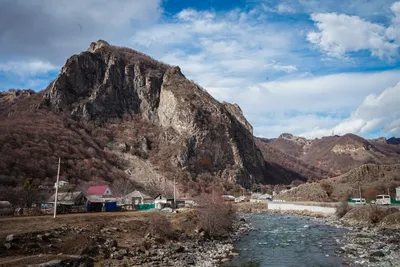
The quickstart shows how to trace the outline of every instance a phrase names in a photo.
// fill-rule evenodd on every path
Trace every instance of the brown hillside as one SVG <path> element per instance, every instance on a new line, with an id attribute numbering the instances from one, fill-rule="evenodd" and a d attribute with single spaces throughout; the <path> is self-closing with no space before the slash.
<path id="1" fill-rule="evenodd" d="M 390 164 L 400 162 L 400 155 L 399 150 L 400 146 L 374 141 L 369 141 L 353 134 L 347 134 L 343 136 L 331 136 L 313 140 L 308 140 L 285 134 L 271 141 L 267 144 L 285 153 L 291 155 L 311 166 L 322 169 L 329 173 L 339 175 L 347 172 L 353 168 L 365 164 Z"/>
<path id="2" fill-rule="evenodd" d="M 12 99 L 5 93 L 1 99 L 0 139 L 1 149 L 0 161 L 1 185 L 3 192 L 15 193 L 14 188 L 22 190 L 22 185 L 27 177 L 33 178 L 35 186 L 50 189 L 55 179 L 58 156 L 63 160 L 61 171 L 62 178 L 81 188 L 85 182 L 102 181 L 112 184 L 119 180 L 126 179 L 148 191 L 171 191 L 171 180 L 175 177 L 179 183 L 179 194 L 194 194 L 220 187 L 227 191 L 240 189 L 239 185 L 249 187 L 256 183 L 272 183 L 276 182 L 267 169 L 263 156 L 254 141 L 251 125 L 247 122 L 238 106 L 216 101 L 205 90 L 185 78 L 178 67 L 172 67 L 128 48 L 119 48 L 102 41 L 91 44 L 88 50 L 68 59 L 57 78 L 42 92 L 24 97 Z"/>
<path id="3" fill-rule="evenodd" d="M 304 182 L 308 180 L 319 180 L 323 178 L 332 175 L 328 172 L 311 165 L 307 164 L 294 156 L 283 152 L 269 145 L 269 140 L 266 141 L 262 138 L 256 138 L 256 144 L 260 149 L 263 155 L 266 162 L 272 166 L 268 169 L 271 171 L 271 174 L 278 183 L 289 183 L 296 180 L 299 180 Z"/>

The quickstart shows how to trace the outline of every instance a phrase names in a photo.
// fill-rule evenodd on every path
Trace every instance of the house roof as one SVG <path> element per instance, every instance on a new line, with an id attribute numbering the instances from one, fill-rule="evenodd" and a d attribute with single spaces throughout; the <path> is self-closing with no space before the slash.
<path id="1" fill-rule="evenodd" d="M 0 208 L 7 208 L 11 207 L 11 203 L 8 201 L 0 201 Z"/>
<path id="2" fill-rule="evenodd" d="M 111 202 L 115 202 L 119 201 L 115 198 L 104 198 L 100 196 L 93 195 L 89 195 L 85 197 L 87 198 L 89 202 L 96 203 L 101 203 Z"/>
<path id="3" fill-rule="evenodd" d="M 264 194 L 260 196 L 259 199 L 263 199 L 270 198 L 273 196 L 269 194 Z"/>
<path id="4" fill-rule="evenodd" d="M 83 193 L 81 192 L 60 192 L 62 193 L 58 193 L 57 201 L 61 204 L 63 203 L 66 204 L 73 204 L 78 198 L 83 196 Z M 55 194 L 54 194 L 50 197 L 49 202 L 54 202 L 55 200 Z"/>
<path id="5" fill-rule="evenodd" d="M 108 188 L 108 185 L 103 185 L 105 186 L 92 186 L 88 188 L 87 193 L 89 195 L 103 195 Z"/>
<path id="6" fill-rule="evenodd" d="M 160 195 L 158 195 L 153 199 L 159 198 L 161 195 L 162 198 L 169 199 L 174 199 L 174 197 L 170 195 L 158 194 Z"/>
<path id="7" fill-rule="evenodd" d="M 134 191 L 124 196 L 124 198 L 139 198 L 148 199 L 152 199 L 151 197 L 137 190 Z"/>

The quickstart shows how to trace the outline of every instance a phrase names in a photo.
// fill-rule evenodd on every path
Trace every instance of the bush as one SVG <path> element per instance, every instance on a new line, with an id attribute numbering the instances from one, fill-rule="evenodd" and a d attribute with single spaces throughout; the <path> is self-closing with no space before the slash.
<path id="1" fill-rule="evenodd" d="M 320 185 L 327 195 L 329 198 L 332 195 L 333 191 L 333 187 L 331 183 L 324 181 L 320 183 Z"/>
<path id="2" fill-rule="evenodd" d="M 342 218 L 351 208 L 349 207 L 348 202 L 344 200 L 340 204 L 337 208 L 335 214 L 338 218 Z"/>
<path id="3" fill-rule="evenodd" d="M 150 212 L 148 215 L 148 222 L 147 233 L 151 234 L 153 236 L 161 238 L 171 238 L 175 235 L 174 234 L 171 223 L 170 222 L 166 215 L 160 212 L 157 212 L 153 211 L 155 212 Z"/>
<path id="4" fill-rule="evenodd" d="M 386 214 L 385 210 L 381 208 L 376 205 L 371 205 L 370 208 L 368 215 L 368 221 L 371 223 L 375 223 L 373 224 L 380 222 L 386 215 Z"/>
<path id="5" fill-rule="evenodd" d="M 232 229 L 235 218 L 235 212 L 231 204 L 224 203 L 220 195 L 215 193 L 210 194 L 204 194 L 200 196 L 198 200 L 199 206 L 197 210 L 199 214 L 199 219 L 198 224 L 199 228 L 203 229 L 208 237 L 212 238 L 216 238 L 226 236 Z"/>

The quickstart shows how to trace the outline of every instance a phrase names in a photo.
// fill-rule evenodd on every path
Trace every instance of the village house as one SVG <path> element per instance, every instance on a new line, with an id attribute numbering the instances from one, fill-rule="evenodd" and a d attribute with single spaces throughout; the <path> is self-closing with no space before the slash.
<path id="1" fill-rule="evenodd" d="M 239 196 L 241 197 L 236 197 L 235 200 L 236 203 L 245 202 L 247 201 L 247 197 L 245 196 Z"/>
<path id="2" fill-rule="evenodd" d="M 151 197 L 137 190 L 134 191 L 126 195 L 121 198 L 118 204 L 125 208 L 126 209 L 130 210 L 135 209 L 147 209 L 154 208 L 154 199 Z"/>
<path id="3" fill-rule="evenodd" d="M 172 196 L 168 195 L 163 195 L 161 194 L 157 196 L 154 199 L 155 208 L 158 209 L 162 209 L 167 207 L 172 208 L 174 207 L 174 199 Z"/>
<path id="4" fill-rule="evenodd" d="M 400 186 L 396 188 L 396 201 L 400 201 Z"/>
<path id="5" fill-rule="evenodd" d="M 112 192 L 108 185 L 104 185 L 100 186 L 92 186 L 87 189 L 87 195 L 94 195 L 106 197 L 110 197 L 112 196 Z"/>
<path id="6" fill-rule="evenodd" d="M 109 197 L 102 195 L 98 195 L 92 194 L 94 195 L 87 195 L 86 197 L 88 202 L 87 205 L 87 211 L 90 212 L 110 212 L 117 211 L 117 203 L 118 199 L 117 198 Z"/>
<path id="7" fill-rule="evenodd" d="M 69 182 L 61 180 L 61 181 L 58 182 L 58 189 L 59 188 L 61 188 L 68 185 L 69 183 Z M 55 188 L 57 187 L 57 181 L 54 185 L 54 189 Z"/>
<path id="8" fill-rule="evenodd" d="M 57 198 L 57 210 L 60 209 L 60 212 L 81 212 L 86 211 L 86 206 L 87 200 L 83 193 L 81 192 L 59 192 Z M 46 213 L 50 213 L 54 211 L 55 198 L 55 194 L 54 194 L 49 198 L 50 199 L 46 202 L 41 203 L 41 210 Z"/>

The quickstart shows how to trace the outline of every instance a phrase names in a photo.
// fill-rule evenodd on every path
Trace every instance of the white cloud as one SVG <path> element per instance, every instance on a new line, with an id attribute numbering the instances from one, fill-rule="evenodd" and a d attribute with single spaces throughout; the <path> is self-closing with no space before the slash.
<path id="1" fill-rule="evenodd" d="M 132 1 L 120 0 L 88 0 L 82 1 L 78 0 L 60 1 L 46 0 L 36 1 L 14 0 L 0 0 L 0 57 L 8 59 L 22 58 L 26 60 L 38 59 L 60 65 L 64 63 L 67 57 L 86 49 L 92 41 L 103 39 L 118 45 L 126 45 L 129 38 L 136 30 L 142 29 L 148 25 L 157 22 L 162 12 L 160 5 L 162 0 L 136 0 Z"/>
<path id="2" fill-rule="evenodd" d="M 297 11 L 294 8 L 289 5 L 285 3 L 279 3 L 281 4 L 277 5 L 276 10 L 279 13 L 294 13 Z"/>
<path id="3" fill-rule="evenodd" d="M 290 51 L 293 45 L 291 29 L 272 24 L 268 24 L 257 20 L 259 14 L 254 12 L 242 12 L 238 10 L 223 13 L 207 12 L 200 12 L 190 9 L 179 12 L 175 17 L 173 21 L 167 24 L 158 24 L 145 30 L 136 32 L 132 38 L 132 42 L 138 49 L 143 50 L 168 63 L 181 66 L 185 74 L 205 87 L 226 87 L 231 86 L 232 77 L 241 84 L 245 84 L 247 80 L 261 79 L 279 73 L 289 73 L 299 70 L 295 64 L 285 64 L 286 60 L 293 59 L 293 55 Z"/>
<path id="4" fill-rule="evenodd" d="M 12 73 L 21 76 L 30 75 L 34 75 L 48 73 L 49 71 L 53 71 L 59 69 L 59 68 L 51 64 L 52 63 L 36 60 L 38 61 L 16 61 L 4 63 L 0 63 L 0 72 Z"/>
<path id="5" fill-rule="evenodd" d="M 271 67 L 273 69 L 277 71 L 282 71 L 288 73 L 289 73 L 293 72 L 298 71 L 297 67 L 293 65 L 285 65 L 277 64 L 274 62 L 270 64 L 266 64 L 267 67 Z"/>
<path id="6" fill-rule="evenodd" d="M 328 13 L 313 13 L 310 18 L 316 23 L 317 31 L 308 32 L 307 38 L 310 43 L 314 44 L 331 57 L 344 58 L 348 53 L 366 50 L 370 51 L 371 55 L 383 59 L 390 59 L 397 56 L 399 46 L 393 43 L 386 33 L 387 29 L 383 26 L 375 23 L 368 22 L 357 16 L 349 16 L 344 14 Z"/>
<path id="7" fill-rule="evenodd" d="M 302 133 L 301 136 L 312 137 L 320 137 L 325 135 L 329 135 L 333 132 L 336 134 L 342 135 L 347 133 L 366 134 L 371 131 L 383 128 L 382 132 L 394 135 L 400 135 L 400 111 L 399 107 L 400 99 L 400 82 L 394 86 L 386 89 L 378 95 L 374 94 L 371 94 L 366 97 L 363 102 L 351 115 L 351 116 L 331 128 L 317 128 L 312 131 Z"/>

